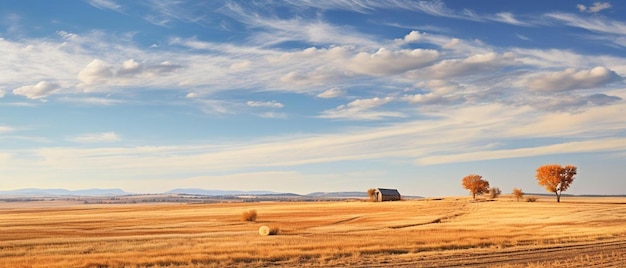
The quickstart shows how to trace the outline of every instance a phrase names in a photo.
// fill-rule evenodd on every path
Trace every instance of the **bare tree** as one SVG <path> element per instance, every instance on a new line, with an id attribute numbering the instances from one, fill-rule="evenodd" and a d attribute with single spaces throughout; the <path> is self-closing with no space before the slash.
<path id="1" fill-rule="evenodd" d="M 516 198 L 519 203 L 519 200 L 523 198 L 524 193 L 523 193 L 522 189 L 514 188 L 512 192 L 512 193 Z"/>
<path id="2" fill-rule="evenodd" d="M 470 174 L 470 175 L 464 177 L 462 181 L 462 184 L 465 189 L 469 190 L 473 197 L 474 200 L 476 195 L 477 194 L 482 194 L 487 192 L 489 188 L 489 182 L 485 180 L 482 179 L 482 176 L 474 174 Z"/>
<path id="3" fill-rule="evenodd" d="M 539 184 L 544 187 L 547 191 L 555 193 L 557 198 L 557 202 L 560 202 L 560 198 L 563 191 L 567 190 L 573 181 L 574 177 L 577 173 L 577 167 L 572 165 L 567 165 L 563 167 L 558 164 L 551 164 L 547 165 L 540 166 L 537 170 L 536 178 Z"/>
<path id="4" fill-rule="evenodd" d="M 377 201 L 376 198 L 376 194 L 375 196 L 376 190 L 377 189 L 371 188 L 367 190 L 368 197 L 370 198 L 370 201 Z"/>

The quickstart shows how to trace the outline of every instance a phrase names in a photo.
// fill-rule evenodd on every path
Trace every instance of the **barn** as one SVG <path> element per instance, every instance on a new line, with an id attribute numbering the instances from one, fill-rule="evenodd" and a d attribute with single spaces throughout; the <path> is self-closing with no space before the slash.
<path id="1" fill-rule="evenodd" d="M 401 200 L 401 196 L 397 189 L 393 189 L 377 188 L 375 190 L 375 199 L 377 202 L 390 201 L 397 201 Z"/>

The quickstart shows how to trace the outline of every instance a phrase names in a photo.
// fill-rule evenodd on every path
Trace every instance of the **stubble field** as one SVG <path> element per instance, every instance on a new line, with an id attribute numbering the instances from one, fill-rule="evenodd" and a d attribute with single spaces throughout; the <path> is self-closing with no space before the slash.
<path id="1" fill-rule="evenodd" d="M 493 267 L 626 267 L 626 198 L 598 198 L 564 197 L 559 204 L 553 198 L 543 197 L 536 202 L 518 202 L 508 197 L 475 202 L 465 197 L 449 197 L 440 199 L 422 199 L 379 203 L 356 201 L 308 202 L 267 202 L 199 204 L 99 204 L 18 202 L 0 203 L 0 267 L 257 267 L 261 266 L 282 267 L 304 266 L 319 267 L 443 267 L 466 266 Z M 272 236 L 259 236 L 258 229 L 264 225 L 280 228 L 280 234 Z M 241 221 L 242 212 L 252 209 L 259 213 L 256 222 Z"/>

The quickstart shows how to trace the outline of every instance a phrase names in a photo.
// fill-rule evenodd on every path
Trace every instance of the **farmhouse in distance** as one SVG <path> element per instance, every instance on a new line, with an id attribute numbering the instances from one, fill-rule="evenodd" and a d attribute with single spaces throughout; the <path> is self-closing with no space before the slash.
<path id="1" fill-rule="evenodd" d="M 401 200 L 401 196 L 397 189 L 376 188 L 375 189 L 375 199 L 373 199 L 377 202 L 390 201 L 397 201 Z"/>

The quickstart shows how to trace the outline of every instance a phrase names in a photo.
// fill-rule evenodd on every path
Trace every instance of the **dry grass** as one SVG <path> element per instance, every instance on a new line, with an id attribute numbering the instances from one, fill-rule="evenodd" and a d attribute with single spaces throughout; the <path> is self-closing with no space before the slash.
<path id="1" fill-rule="evenodd" d="M 493 268 L 505 264 L 514 267 L 526 267 L 581 262 L 590 266 L 601 261 L 611 263 L 612 259 L 623 259 L 626 249 L 611 249 L 606 242 L 626 240 L 626 198 L 568 198 L 559 203 L 548 197 L 539 197 L 536 203 L 517 202 L 506 196 L 491 202 L 472 202 L 467 198 L 446 198 L 438 200 L 418 200 L 376 203 L 368 202 L 289 202 L 201 204 L 125 205 L 72 205 L 43 208 L 22 208 L 17 204 L 0 204 L 0 267 L 158 267 L 162 266 L 187 267 L 238 267 L 274 265 L 283 266 L 374 266 L 386 263 L 392 266 L 428 266 L 428 260 L 441 264 L 469 261 L 456 256 L 476 254 L 478 261 L 504 259 L 503 263 L 493 263 Z M 517 251 L 564 247 L 581 247 L 589 244 L 596 248 L 606 248 L 606 252 L 588 252 L 578 257 L 566 254 L 558 258 L 543 259 L 541 254 L 527 260 L 505 259 Z M 237 211 L 249 211 L 251 206 L 263 214 L 263 220 L 253 224 L 242 222 Z M 280 227 L 280 236 L 259 236 L 258 231 L 261 225 Z"/>

